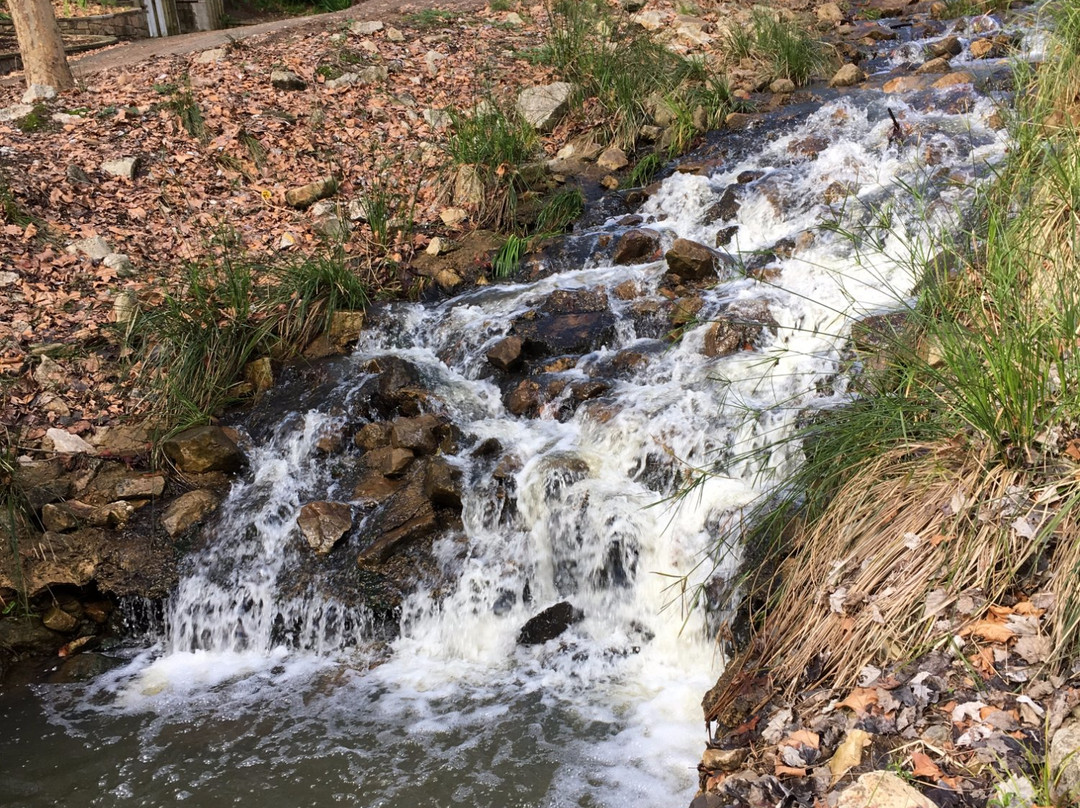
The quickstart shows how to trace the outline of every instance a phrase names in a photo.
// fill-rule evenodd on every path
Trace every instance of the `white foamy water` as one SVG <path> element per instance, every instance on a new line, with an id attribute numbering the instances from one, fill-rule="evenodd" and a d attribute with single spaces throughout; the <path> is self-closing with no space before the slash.
<path id="1" fill-rule="evenodd" d="M 733 272 L 702 295 L 703 307 L 680 341 L 658 351 L 626 301 L 609 296 L 618 321 L 615 340 L 562 372 L 569 381 L 584 381 L 623 349 L 640 350 L 643 364 L 612 376 L 610 392 L 561 419 L 557 401 L 534 419 L 508 414 L 484 356 L 520 316 L 557 289 L 609 289 L 632 278 L 646 300 L 656 298 L 663 263 L 579 268 L 537 282 L 480 289 L 439 305 L 399 304 L 383 315 L 388 327 L 367 333 L 348 373 L 323 405 L 283 420 L 270 439 L 252 448 L 251 472 L 232 491 L 208 548 L 195 557 L 169 606 L 162 641 L 87 685 L 41 688 L 54 742 L 71 763 L 71 772 L 56 772 L 33 756 L 34 710 L 8 715 L 20 805 L 49 805 L 76 776 L 86 805 L 223 805 L 258 800 L 268 805 L 658 806 L 686 804 L 696 788 L 696 764 L 704 739 L 699 701 L 723 667 L 713 636 L 720 615 L 708 613 L 697 587 L 732 572 L 738 553 L 722 541 L 744 507 L 788 477 L 799 447 L 783 440 L 805 409 L 845 400 L 840 354 L 852 319 L 903 304 L 914 285 L 911 252 L 929 251 L 929 235 L 954 224 L 971 200 L 973 186 L 1005 149 L 1004 137 L 986 127 L 993 105 L 979 100 L 964 114 L 930 111 L 894 96 L 887 101 L 914 133 L 905 147 L 890 146 L 885 98 L 869 93 L 825 105 L 795 129 L 761 137 L 760 148 L 704 177 L 677 174 L 666 181 L 640 212 L 668 246 L 677 236 L 712 244 L 719 228 L 738 226 L 729 248 L 742 263 L 788 238 L 765 282 Z M 422 586 L 404 602 L 396 638 L 388 644 L 371 614 L 297 577 L 307 549 L 294 524 L 304 502 L 351 497 L 314 443 L 367 406 L 358 396 L 365 359 L 393 354 L 419 367 L 440 411 L 461 429 L 464 449 L 448 459 L 465 475 L 463 526 L 435 543 L 434 558 L 446 581 L 433 592 Z M 730 303 L 764 303 L 777 326 L 746 351 L 711 359 L 702 350 L 709 322 Z M 543 646 L 519 647 L 516 635 L 528 617 L 565 598 L 584 613 L 584 619 Z M 705 212 L 743 173 L 763 172 L 737 189 L 741 204 L 731 221 L 711 220 Z M 488 438 L 499 441 L 509 470 L 500 481 L 470 450 Z M 681 500 L 673 495 L 693 479 L 700 482 Z"/>

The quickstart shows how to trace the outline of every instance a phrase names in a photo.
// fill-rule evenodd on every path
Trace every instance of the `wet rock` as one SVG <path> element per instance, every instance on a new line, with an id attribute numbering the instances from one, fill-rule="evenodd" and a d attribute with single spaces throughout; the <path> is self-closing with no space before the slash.
<path id="1" fill-rule="evenodd" d="M 306 504 L 301 509 L 297 519 L 297 524 L 309 545 L 317 554 L 324 555 L 330 552 L 334 546 L 352 527 L 352 515 L 351 508 L 347 503 L 319 501 Z"/>
<path id="2" fill-rule="evenodd" d="M 739 230 L 739 225 L 733 225 L 719 229 L 717 232 L 715 239 L 715 245 L 718 247 L 725 247 L 729 245 L 736 234 Z"/>
<path id="3" fill-rule="evenodd" d="M 608 382 L 601 380 L 590 380 L 581 382 L 573 383 L 570 388 L 573 399 L 578 403 L 594 399 L 607 394 L 611 389 L 612 385 Z"/>
<path id="4" fill-rule="evenodd" d="M 386 422 L 372 422 L 362 426 L 354 436 L 353 442 L 358 448 L 368 451 L 388 446 L 390 442 L 390 424 Z"/>
<path id="5" fill-rule="evenodd" d="M 62 633 L 67 633 L 74 631 L 78 624 L 77 618 L 62 609 L 58 606 L 54 605 L 47 610 L 42 618 L 43 625 L 50 630 Z"/>
<path id="6" fill-rule="evenodd" d="M 926 49 L 927 57 L 932 58 L 956 56 L 962 52 L 963 48 L 962 44 L 956 35 L 950 35 L 929 44 Z"/>
<path id="7" fill-rule="evenodd" d="M 53 632 L 46 628 L 39 617 L 31 615 L 29 616 L 11 616 L 0 618 L 0 648 L 23 653 L 40 653 L 53 652 L 62 641 Z"/>
<path id="8" fill-rule="evenodd" d="M 930 60 L 925 63 L 916 69 L 915 73 L 918 75 L 938 73 L 939 74 L 950 72 L 951 68 L 948 56 L 942 56 Z"/>
<path id="9" fill-rule="evenodd" d="M 558 290 L 550 295 L 539 308 L 517 318 L 512 325 L 511 334 L 522 338 L 524 354 L 531 357 L 555 356 L 590 352 L 610 342 L 614 336 L 615 318 L 608 308 L 606 296 L 599 292 L 584 290 Z"/>
<path id="10" fill-rule="evenodd" d="M 859 776 L 855 783 L 840 792 L 835 808 L 866 808 L 871 805 L 875 808 L 937 808 L 934 802 L 908 784 L 894 773 L 885 771 L 874 771 Z"/>
<path id="11" fill-rule="evenodd" d="M 725 118 L 725 125 L 728 129 L 737 131 L 748 128 L 761 119 L 761 116 L 749 113 L 731 112 Z"/>
<path id="12" fill-rule="evenodd" d="M 856 65 L 851 63 L 847 63 L 840 67 L 829 81 L 829 86 L 838 88 L 852 86 L 861 83 L 866 77 L 864 72 Z"/>
<path id="13" fill-rule="evenodd" d="M 771 314 L 766 303 L 757 301 L 740 301 L 731 305 L 722 313 L 721 318 L 712 323 L 705 335 L 703 351 L 706 355 L 713 358 L 726 356 L 738 351 L 752 348 L 754 343 L 767 328 L 774 331 L 778 326 Z"/>
<path id="14" fill-rule="evenodd" d="M 563 601 L 548 608 L 531 618 L 522 626 L 517 639 L 518 644 L 525 645 L 536 645 L 545 643 L 561 635 L 566 629 L 580 621 L 584 618 L 584 614 L 567 601 Z"/>
<path id="15" fill-rule="evenodd" d="M 461 470 L 442 457 L 432 458 L 426 465 L 423 493 L 436 507 L 447 508 L 460 513 L 462 506 L 462 485 L 463 475 Z"/>
<path id="16" fill-rule="evenodd" d="M 794 82 L 786 78 L 780 78 L 773 81 L 769 84 L 769 92 L 775 94 L 789 94 L 795 91 L 795 86 Z"/>
<path id="17" fill-rule="evenodd" d="M 301 186 L 289 189 L 285 196 L 286 202 L 292 207 L 303 210 L 308 208 L 318 201 L 332 196 L 337 190 L 337 181 L 331 175 Z"/>
<path id="18" fill-rule="evenodd" d="M 378 374 L 371 401 L 378 411 L 387 416 L 397 413 L 408 415 L 419 415 L 420 404 L 428 398 L 428 394 L 422 382 L 419 369 L 413 364 L 399 357 L 387 356 L 372 361 L 365 367 L 368 371 Z"/>
<path id="19" fill-rule="evenodd" d="M 499 340 L 486 354 L 486 358 L 491 365 L 504 372 L 511 372 L 522 365 L 524 341 L 521 337 L 512 335 Z"/>
<path id="20" fill-rule="evenodd" d="M 358 557 L 358 563 L 365 565 L 384 562 L 402 547 L 433 535 L 440 530 L 455 525 L 455 507 L 437 509 L 433 497 L 437 492 L 440 502 L 453 502 L 452 489 L 442 488 L 453 475 L 441 468 L 432 470 L 436 465 L 446 463 L 442 458 L 425 458 L 413 463 L 402 486 L 395 491 L 364 521 L 361 539 L 368 544 Z"/>
<path id="21" fill-rule="evenodd" d="M 926 85 L 926 80 L 918 76 L 899 76 L 886 82 L 882 88 L 883 92 L 888 93 L 901 93 L 924 88 Z"/>
<path id="22" fill-rule="evenodd" d="M 197 489 L 186 493 L 178 497 L 167 506 L 161 518 L 161 524 L 169 536 L 174 537 L 182 534 L 192 527 L 200 523 L 218 507 L 218 498 L 213 492 L 202 489 Z"/>
<path id="23" fill-rule="evenodd" d="M 420 456 L 433 454 L 439 450 L 443 435 L 439 433 L 447 431 L 441 429 L 444 425 L 442 421 L 434 415 L 427 414 L 414 417 L 400 417 L 391 422 L 390 436 L 392 447 L 409 450 L 414 454 Z"/>
<path id="24" fill-rule="evenodd" d="M 518 96 L 517 109 L 522 118 L 540 132 L 551 132 L 568 110 L 570 98 L 576 90 L 575 86 L 567 82 L 555 82 L 548 85 L 524 88 Z"/>
<path id="25" fill-rule="evenodd" d="M 115 487 L 116 497 L 122 499 L 136 499 L 160 497 L 164 491 L 165 485 L 165 478 L 161 475 L 142 475 L 121 480 Z"/>
<path id="26" fill-rule="evenodd" d="M 673 275 L 684 280 L 700 280 L 716 278 L 719 263 L 717 255 L 709 248 L 691 240 L 679 238 L 675 240 L 665 256 L 669 272 Z"/>
<path id="27" fill-rule="evenodd" d="M 88 652 L 78 654 L 63 661 L 55 671 L 49 675 L 48 680 L 49 684 L 69 684 L 90 681 L 122 664 L 122 660 L 113 657 L 109 657 L 99 653 Z"/>
<path id="28" fill-rule="evenodd" d="M 967 71 L 957 71 L 948 73 L 935 81 L 931 86 L 935 89 L 945 89 L 965 84 L 973 84 L 975 80 L 975 76 L 971 73 Z"/>
<path id="29" fill-rule="evenodd" d="M 704 217 L 704 221 L 729 221 L 735 219 L 741 206 L 741 200 L 735 187 L 727 187 L 715 204 L 711 205 Z"/>
<path id="30" fill-rule="evenodd" d="M 677 326 L 693 322 L 695 320 L 698 313 L 704 306 L 704 299 L 699 295 L 691 295 L 675 300 L 670 315 L 670 321 L 672 325 Z"/>
<path id="31" fill-rule="evenodd" d="M 233 472 L 241 468 L 246 462 L 246 458 L 236 444 L 222 428 L 215 426 L 202 426 L 186 430 L 170 438 L 163 443 L 162 449 L 171 462 L 182 472 L 200 473 L 212 471 Z"/>
<path id="32" fill-rule="evenodd" d="M 394 478 L 401 477 L 413 463 L 415 456 L 411 450 L 404 448 L 388 446 L 372 450 L 366 453 L 363 458 L 364 465 L 368 468 L 378 471 L 385 477 Z"/>
<path id="33" fill-rule="evenodd" d="M 973 59 L 979 59 L 1000 58 L 1006 55 L 1010 49 L 1011 43 L 1009 37 L 1001 35 L 991 37 L 987 37 L 973 41 L 969 46 L 969 51 Z"/>
<path id="34" fill-rule="evenodd" d="M 629 230 L 621 236 L 615 247 L 611 261 L 616 265 L 626 265 L 642 263 L 654 260 L 659 257 L 660 241 L 659 233 L 650 229 L 643 228 Z"/>
<path id="35" fill-rule="evenodd" d="M 520 382 L 510 394 L 507 400 L 507 409 L 514 415 L 520 416 L 535 412 L 539 407 L 542 400 L 540 383 L 532 379 L 525 379 Z"/>
<path id="36" fill-rule="evenodd" d="M 307 84 L 299 75 L 292 71 L 279 69 L 271 71 L 271 84 L 275 89 L 283 91 L 301 91 L 307 88 Z"/>

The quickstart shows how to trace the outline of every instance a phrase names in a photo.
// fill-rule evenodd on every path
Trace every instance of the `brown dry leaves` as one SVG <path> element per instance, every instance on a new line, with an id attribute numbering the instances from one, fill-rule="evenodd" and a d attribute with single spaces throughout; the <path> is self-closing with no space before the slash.
<path id="1" fill-rule="evenodd" d="M 502 15 L 473 15 L 426 30 L 395 21 L 406 41 L 390 42 L 383 31 L 367 37 L 328 28 L 270 40 L 244 40 L 219 63 L 199 65 L 193 57 L 158 57 L 143 64 L 89 78 L 85 87 L 67 92 L 50 109 L 76 115 L 44 130 L 24 134 L 12 124 L 0 124 L 0 166 L 16 206 L 35 220 L 30 224 L 0 219 L 0 270 L 18 277 L 0 293 L 0 424 L 23 428 L 31 438 L 52 424 L 76 432 L 108 422 L 137 405 L 116 364 L 122 347 L 108 326 L 117 297 L 127 291 L 146 304 L 177 284 L 184 262 L 207 253 L 209 239 L 224 225 L 234 230 L 251 253 L 314 252 L 322 244 L 312 217 L 284 205 L 284 190 L 332 172 L 342 181 L 337 199 L 345 204 L 380 183 L 405 199 L 416 198 L 415 219 L 421 233 L 437 232 L 445 132 L 426 123 L 424 109 L 470 109 L 490 91 L 496 98 L 513 99 L 520 84 L 546 80 L 546 73 L 513 55 L 543 41 L 538 23 L 506 31 L 491 25 Z M 317 72 L 319 66 L 344 60 L 389 66 L 387 81 L 331 89 Z M 92 235 L 105 238 L 114 252 L 130 256 L 135 273 L 120 273 L 86 257 L 66 254 L 66 244 Z M 42 346 L 55 345 L 54 358 L 68 381 L 46 391 L 34 378 Z M 184 130 L 173 104 L 186 93 L 200 107 L 207 131 L 202 141 Z M 270 86 L 270 71 L 284 65 L 309 82 L 304 92 L 282 92 Z M 99 170 L 103 162 L 137 155 L 142 164 L 134 180 L 115 178 Z M 367 228 L 357 226 L 343 248 L 361 256 L 371 246 Z M 402 260 L 428 242 L 426 236 L 394 246 L 391 252 Z M 21 88 L 0 88 L 0 107 L 18 103 Z M 423 59 L 430 50 L 446 55 L 432 75 Z"/>

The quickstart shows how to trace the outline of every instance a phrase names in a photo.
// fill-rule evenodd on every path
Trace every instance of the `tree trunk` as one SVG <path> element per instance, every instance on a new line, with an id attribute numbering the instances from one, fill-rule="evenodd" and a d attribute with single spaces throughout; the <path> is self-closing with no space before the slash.
<path id="1" fill-rule="evenodd" d="M 21 57 L 28 86 L 35 84 L 48 85 L 58 89 L 66 89 L 75 85 L 64 51 L 60 33 L 50 0 L 9 0 L 8 5 L 15 29 Z"/>

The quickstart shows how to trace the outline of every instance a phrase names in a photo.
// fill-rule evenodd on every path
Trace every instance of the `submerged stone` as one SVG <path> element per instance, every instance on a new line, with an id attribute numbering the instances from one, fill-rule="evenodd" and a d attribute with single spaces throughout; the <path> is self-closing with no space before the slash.
<path id="1" fill-rule="evenodd" d="M 517 641 L 521 645 L 536 645 L 545 643 L 559 636 L 572 625 L 584 619 L 584 613 L 567 601 L 563 601 L 546 609 L 527 621 L 520 630 Z"/>

